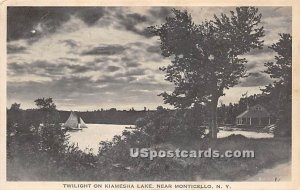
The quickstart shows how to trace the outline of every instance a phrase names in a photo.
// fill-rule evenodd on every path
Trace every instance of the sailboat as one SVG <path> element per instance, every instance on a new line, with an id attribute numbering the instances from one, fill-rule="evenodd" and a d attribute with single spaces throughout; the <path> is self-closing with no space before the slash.
<path id="1" fill-rule="evenodd" d="M 63 127 L 67 130 L 75 131 L 82 130 L 82 128 L 87 128 L 87 127 L 82 118 L 77 116 L 77 114 L 75 112 L 71 112 L 69 117 L 67 121 L 64 123 Z"/>
<path id="2" fill-rule="evenodd" d="M 81 121 L 79 123 L 81 128 L 87 128 L 87 127 L 85 123 L 81 117 L 80 118 L 79 120 Z"/>

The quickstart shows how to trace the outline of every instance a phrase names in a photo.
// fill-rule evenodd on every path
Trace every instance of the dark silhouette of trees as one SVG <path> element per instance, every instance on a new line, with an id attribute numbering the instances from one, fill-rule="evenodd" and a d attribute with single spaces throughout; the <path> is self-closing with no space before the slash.
<path id="1" fill-rule="evenodd" d="M 291 126 L 292 92 L 292 36 L 289 34 L 280 34 L 280 38 L 278 42 L 273 44 L 270 49 L 274 50 L 277 54 L 275 57 L 275 62 L 268 62 L 264 64 L 267 68 L 266 73 L 270 74 L 270 77 L 275 79 L 274 83 L 267 86 L 263 91 L 263 92 L 271 97 L 271 104 L 275 105 L 276 114 L 277 118 L 277 127 L 275 131 L 275 136 L 291 136 Z"/>
<path id="2" fill-rule="evenodd" d="M 56 109 L 56 105 L 53 102 L 52 98 L 39 98 L 34 101 L 37 104 L 35 105 L 41 109 L 50 110 Z"/>
<path id="3" fill-rule="evenodd" d="M 225 123 L 228 124 L 234 124 L 236 120 L 236 116 L 242 112 L 239 112 L 238 105 L 239 104 L 234 104 L 230 103 L 227 108 L 225 116 Z"/>
<path id="4" fill-rule="evenodd" d="M 292 37 L 290 34 L 279 34 L 280 38 L 278 42 L 271 45 L 269 48 L 275 51 L 277 54 L 275 57 L 276 62 L 268 62 L 264 64 L 267 68 L 266 73 L 270 74 L 270 78 L 280 79 L 274 83 L 279 83 L 283 85 L 291 85 L 292 75 Z"/>
<path id="5" fill-rule="evenodd" d="M 114 112 L 118 111 L 117 110 L 116 108 L 110 108 L 109 111 Z"/>
<path id="6" fill-rule="evenodd" d="M 7 120 L 8 122 L 12 122 L 13 121 L 15 123 L 17 123 L 21 121 L 22 117 L 22 110 L 20 109 L 21 105 L 22 104 L 14 103 L 13 103 L 10 108 L 10 109 L 7 110 Z"/>
<path id="7" fill-rule="evenodd" d="M 241 77 L 246 77 L 245 67 L 246 59 L 239 57 L 253 49 L 262 47 L 263 42 L 260 38 L 264 36 L 263 27 L 259 26 L 261 19 L 261 14 L 258 14 L 258 9 L 253 7 L 239 7 L 229 15 L 222 14 L 220 17 L 215 16 L 213 20 L 204 22 L 200 24 L 196 24 L 192 21 L 192 17 L 187 11 L 173 10 L 175 17 L 167 17 L 166 22 L 160 26 L 153 26 L 149 27 L 150 31 L 155 35 L 160 37 L 160 45 L 163 56 L 173 58 L 170 65 L 160 68 L 165 73 L 165 80 L 172 82 L 175 86 L 174 91 L 170 94 L 165 92 L 160 95 L 164 97 L 164 102 L 173 105 L 177 108 L 183 108 L 192 107 L 198 104 L 207 104 L 210 108 L 210 133 L 212 138 L 217 138 L 216 121 L 217 106 L 219 98 L 224 95 L 224 90 L 236 85 Z"/>
<path id="8" fill-rule="evenodd" d="M 56 111 L 56 106 L 53 101 L 52 98 L 39 98 L 34 101 L 36 105 L 39 109 L 39 111 L 38 113 L 41 119 L 42 119 L 41 123 L 49 123 L 53 124 L 54 123 L 58 123 L 59 119 L 59 114 L 57 110 Z"/>
<path id="9" fill-rule="evenodd" d="M 19 111 L 20 109 L 21 104 L 15 103 L 13 103 L 10 108 L 10 110 Z"/>
<path id="10" fill-rule="evenodd" d="M 55 105 L 51 98 L 40 98 L 35 101 L 38 105 L 40 109 L 30 110 L 25 110 L 15 109 L 21 107 L 16 103 L 11 106 L 13 109 L 7 110 L 7 176 L 7 180 L 67 180 L 78 179 L 87 180 L 91 178 L 95 178 L 99 176 L 100 180 L 103 177 L 102 172 L 94 172 L 96 157 L 90 153 L 86 153 L 80 150 L 74 145 L 70 145 L 67 140 L 68 138 L 66 131 L 61 128 L 61 126 L 56 123 L 57 110 Z M 52 117 L 44 117 L 49 114 Z"/>

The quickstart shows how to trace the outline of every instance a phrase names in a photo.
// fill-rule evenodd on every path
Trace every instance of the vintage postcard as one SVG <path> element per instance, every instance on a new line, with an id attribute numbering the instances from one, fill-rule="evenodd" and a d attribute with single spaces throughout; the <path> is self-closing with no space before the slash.
<path id="1" fill-rule="evenodd" d="M 187 2 L 173 1 L 123 1 L 13 1 L 7 0 L 1 4 L 1 120 L 1 158 L 2 168 L 0 189 L 146 189 L 150 190 L 165 189 L 299 189 L 299 118 L 299 85 L 296 78 L 300 74 L 297 70 L 299 58 L 296 54 L 299 50 L 299 6 L 293 1 L 265 1 L 259 4 L 248 1 L 227 2 L 223 1 L 191 1 Z"/>

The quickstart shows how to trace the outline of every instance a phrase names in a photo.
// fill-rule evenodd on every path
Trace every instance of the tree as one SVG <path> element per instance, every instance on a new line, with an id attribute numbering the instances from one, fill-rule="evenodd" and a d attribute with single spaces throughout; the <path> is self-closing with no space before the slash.
<path id="1" fill-rule="evenodd" d="M 10 110 L 13 111 L 19 111 L 20 109 L 21 104 L 15 103 L 14 102 L 11 106 Z"/>
<path id="2" fill-rule="evenodd" d="M 36 107 L 37 106 L 41 109 L 50 110 L 54 110 L 56 109 L 56 105 L 53 102 L 52 98 L 39 98 L 34 101 L 36 103 Z"/>
<path id="3" fill-rule="evenodd" d="M 21 104 L 15 103 L 13 103 L 10 108 L 11 109 L 7 110 L 7 135 L 9 136 L 15 134 L 17 126 L 22 120 L 22 112 L 20 108 Z"/>
<path id="4" fill-rule="evenodd" d="M 210 108 L 210 133 L 212 138 L 216 138 L 217 134 L 216 125 L 216 113 L 219 97 L 224 96 L 224 90 L 236 85 L 241 77 L 246 77 L 246 73 L 244 64 L 247 60 L 239 57 L 255 48 L 261 48 L 264 42 L 260 38 L 264 36 L 263 27 L 259 26 L 261 19 L 261 14 L 258 14 L 258 9 L 253 7 L 238 7 L 235 12 L 231 11 L 230 17 L 222 13 L 220 17 L 214 16 L 214 20 L 204 22 L 200 24 L 195 24 L 192 20 L 192 16 L 185 11 L 173 9 L 174 17 L 167 17 L 166 22 L 160 26 L 153 26 L 149 27 L 150 31 L 155 35 L 160 37 L 160 46 L 163 56 L 173 58 L 170 65 L 160 68 L 165 73 L 165 80 L 172 82 L 175 86 L 174 91 L 170 94 L 165 92 L 160 95 L 164 97 L 164 102 L 173 105 L 177 108 L 185 108 L 194 106 L 198 104 L 207 104 Z"/>
<path id="5" fill-rule="evenodd" d="M 292 80 L 292 51 L 292 36 L 289 34 L 279 34 L 280 38 L 278 42 L 273 44 L 269 48 L 275 51 L 277 54 L 275 57 L 276 62 L 268 62 L 264 64 L 267 68 L 266 73 L 270 74 L 270 77 L 273 78 L 278 79 L 276 83 L 280 83 L 283 85 L 290 85 Z"/>
<path id="6" fill-rule="evenodd" d="M 270 77 L 275 79 L 274 83 L 267 86 L 263 91 L 263 92 L 271 97 L 271 101 L 276 105 L 277 127 L 275 131 L 275 136 L 291 136 L 291 124 L 292 90 L 292 36 L 289 34 L 279 34 L 280 38 L 278 42 L 273 44 L 269 48 L 275 51 L 277 54 L 275 57 L 275 62 L 268 62 L 264 64 L 267 68 L 266 73 L 270 74 Z"/>
<path id="7" fill-rule="evenodd" d="M 37 107 L 39 107 L 42 121 L 40 122 L 45 123 L 51 123 L 49 124 L 57 123 L 59 119 L 59 114 L 57 110 L 56 111 L 56 106 L 52 99 L 53 98 L 39 98 L 34 101 L 35 102 Z"/>

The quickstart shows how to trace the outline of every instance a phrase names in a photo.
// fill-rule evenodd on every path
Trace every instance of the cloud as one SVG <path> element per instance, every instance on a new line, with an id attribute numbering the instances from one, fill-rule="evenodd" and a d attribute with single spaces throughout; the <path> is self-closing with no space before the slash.
<path id="1" fill-rule="evenodd" d="M 279 33 L 292 33 L 292 8 L 287 6 L 288 7 L 259 7 L 259 9 L 262 14 L 262 25 L 264 26 L 265 32 L 265 36 L 264 38 L 266 47 L 271 45 L 279 40 Z"/>
<path id="2" fill-rule="evenodd" d="M 26 50 L 27 48 L 23 46 L 14 45 L 10 44 L 8 44 L 7 47 L 7 53 L 9 54 L 13 54 L 26 53 Z"/>
<path id="3" fill-rule="evenodd" d="M 253 69 L 256 69 L 260 63 L 258 62 L 249 62 L 251 63 L 246 63 L 245 65 L 247 70 L 250 71 Z"/>
<path id="4" fill-rule="evenodd" d="M 164 64 L 163 61 L 165 58 L 160 54 L 160 50 L 159 46 L 156 42 L 151 44 L 140 42 L 135 42 L 137 43 L 132 43 L 126 44 L 126 52 L 121 57 L 121 61 L 127 65 L 125 66 L 132 67 L 136 67 L 142 64 L 145 67 L 150 68 L 150 67 L 158 69 L 158 66 L 156 66 L 152 63 Z"/>
<path id="5" fill-rule="evenodd" d="M 250 51 L 250 52 L 243 56 L 244 57 L 246 58 L 248 62 L 246 64 L 245 62 L 246 70 L 249 72 L 258 72 L 266 70 L 266 68 L 264 65 L 265 62 L 269 61 L 274 59 L 275 53 L 273 50 L 265 46 L 264 45 L 263 49 L 255 49 Z"/>
<path id="6" fill-rule="evenodd" d="M 130 69 L 124 74 L 130 76 L 134 76 L 145 75 L 146 74 L 144 69 L 138 68 L 134 69 Z"/>
<path id="7" fill-rule="evenodd" d="M 236 86 L 243 87 L 250 87 L 261 86 L 265 86 L 271 83 L 273 83 L 273 81 L 267 74 L 260 72 L 256 72 L 254 73 L 250 73 L 250 75 L 248 77 L 241 79 L 241 83 L 238 85 Z"/>
<path id="8" fill-rule="evenodd" d="M 127 30 L 138 34 L 141 35 L 147 36 L 147 33 L 145 29 L 141 29 L 141 30 L 136 27 L 137 25 L 141 23 L 145 23 L 147 21 L 147 17 L 143 15 L 141 15 L 137 13 L 124 14 L 124 12 L 120 12 L 122 13 L 117 14 L 117 18 L 119 19 L 119 23 L 121 27 L 123 27 Z M 118 25 L 117 27 L 119 27 Z"/>
<path id="9" fill-rule="evenodd" d="M 129 12 L 129 8 L 111 7 L 8 7 L 8 26 L 7 37 L 8 41 L 23 39 L 28 39 L 31 43 L 37 41 L 43 37 L 56 32 L 73 17 L 79 18 L 81 20 L 89 27 L 97 25 L 100 27 L 106 27 L 112 25 L 116 28 L 126 30 L 142 36 L 149 36 L 149 34 L 146 30 L 147 26 L 151 23 L 146 15 Z M 144 27 L 140 27 L 139 24 L 145 24 Z M 75 27 L 74 29 L 79 29 Z"/>
<path id="10" fill-rule="evenodd" d="M 246 54 L 248 55 L 257 56 L 261 56 L 265 54 L 269 54 L 274 55 L 274 51 L 271 49 L 265 46 L 261 49 L 253 49 L 248 53 Z"/>
<path id="11" fill-rule="evenodd" d="M 147 27 L 153 24 L 158 20 L 152 18 L 152 16 L 146 11 L 150 8 L 141 7 L 140 10 L 145 10 L 143 11 L 136 11 L 139 9 L 135 9 L 131 7 L 126 7 L 122 8 L 118 7 L 110 7 L 108 8 L 107 9 L 107 13 L 102 20 L 99 20 L 98 25 L 102 27 L 105 26 L 111 26 L 116 29 L 131 32 L 135 34 L 143 36 L 148 38 L 154 36 L 148 31 Z"/>
<path id="12" fill-rule="evenodd" d="M 76 40 L 69 39 L 67 40 L 62 40 L 58 41 L 60 42 L 70 47 L 70 48 L 74 48 L 79 46 L 78 42 L 74 41 Z"/>
<path id="13" fill-rule="evenodd" d="M 55 79 L 51 81 L 39 82 L 30 81 L 20 82 L 8 82 L 8 94 L 15 96 L 18 98 L 25 97 L 33 101 L 36 98 L 40 97 L 44 97 L 65 98 L 69 98 L 79 96 L 79 94 L 84 94 L 90 92 L 96 91 L 98 89 L 94 85 L 90 85 L 94 82 L 88 77 L 80 77 L 74 76 L 72 77 L 64 77 Z"/>
<path id="14" fill-rule="evenodd" d="M 57 29 L 59 27 L 70 18 L 69 12 L 66 12 L 64 8 L 52 7 L 8 7 L 7 17 L 8 19 L 8 25 L 7 30 L 8 38 L 7 36 L 8 41 L 21 39 L 24 38 L 38 38 L 48 33 L 54 33 Z"/>
<path id="15" fill-rule="evenodd" d="M 114 55 L 123 53 L 125 49 L 123 46 L 119 45 L 100 45 L 102 46 L 95 47 L 88 50 L 83 51 L 82 54 L 83 55 Z"/>
<path id="16" fill-rule="evenodd" d="M 99 81 L 95 81 L 88 77 L 75 77 L 62 78 L 49 82 L 35 82 L 31 81 L 23 82 L 9 82 L 7 92 L 9 97 L 12 97 L 9 102 L 21 102 L 22 107 L 29 107 L 24 105 L 29 105 L 31 108 L 34 104 L 32 101 L 40 97 L 53 97 L 53 98 L 59 109 L 69 110 L 73 109 L 80 110 L 89 110 L 93 109 L 117 107 L 118 109 L 122 108 L 127 109 L 133 107 L 142 109 L 144 106 L 156 108 L 158 102 L 162 102 L 162 98 L 157 96 L 161 91 L 157 90 L 162 86 L 158 83 L 150 83 L 152 82 L 144 83 L 127 83 L 129 81 L 117 79 L 112 82 Z"/>
<path id="17" fill-rule="evenodd" d="M 59 60 L 66 61 L 74 62 L 78 62 L 80 60 L 77 58 L 64 57 L 60 57 Z"/>
<path id="18" fill-rule="evenodd" d="M 108 70 L 106 71 L 113 72 L 120 70 L 120 67 L 114 66 L 108 66 L 106 69 Z"/>
<path id="19" fill-rule="evenodd" d="M 108 14 L 108 12 L 107 8 L 103 7 L 90 7 L 86 8 L 78 8 L 76 11 L 76 16 L 77 16 L 81 19 L 88 25 L 90 26 L 96 24 L 98 20 L 104 16 L 106 14 Z"/>
<path id="20" fill-rule="evenodd" d="M 43 61 L 37 61 L 29 64 L 27 63 L 22 64 L 20 63 L 12 63 L 8 64 L 8 71 L 10 75 L 20 75 L 33 74 L 41 76 L 49 76 L 54 77 L 58 75 L 63 75 L 64 73 L 65 64 L 61 64 L 57 65 L 53 64 Z"/>
<path id="21" fill-rule="evenodd" d="M 132 62 L 132 60 L 128 59 L 129 60 L 125 62 L 127 68 L 128 66 L 129 68 L 132 67 L 137 67 L 141 65 L 141 64 L 136 62 Z M 122 59 L 123 61 L 123 58 Z"/>
<path id="22" fill-rule="evenodd" d="M 173 8 L 169 7 L 154 7 L 150 9 L 149 12 L 152 17 L 154 23 L 158 18 L 161 21 L 165 21 L 166 17 L 170 17 L 172 14 L 171 9 Z"/>
<path id="23" fill-rule="evenodd" d="M 79 65 L 71 64 L 63 62 L 59 63 L 51 63 L 46 61 L 40 60 L 39 61 L 35 61 L 31 63 L 17 63 L 13 62 L 8 64 L 8 73 L 10 76 L 19 75 L 24 75 L 33 74 L 39 76 L 45 77 L 49 77 L 54 79 L 58 76 L 64 76 L 72 74 L 88 72 L 89 71 L 94 71 L 97 67 L 92 63 L 88 63 L 84 65 Z"/>
<path id="24" fill-rule="evenodd" d="M 93 25 L 106 14 L 108 13 L 105 7 L 8 7 L 8 41 L 22 39 L 37 39 L 45 35 L 49 34 L 54 33 L 65 23 L 73 16 L 77 17 L 83 21 L 89 26 Z"/>
<path id="25" fill-rule="evenodd" d="M 165 22 L 165 18 L 171 15 L 171 7 L 8 7 L 8 63 L 7 68 L 8 78 L 8 102 L 15 101 L 20 101 L 32 106 L 35 98 L 46 96 L 55 98 L 60 109 L 90 109 L 102 107 L 121 107 L 126 108 L 141 105 L 150 105 L 154 108 L 163 102 L 161 98 L 156 95 L 163 91 L 169 91 L 173 90 L 173 84 L 164 80 L 164 73 L 158 70 L 159 67 L 170 64 L 170 60 L 161 56 L 160 45 L 157 37 L 149 37 L 146 32 L 147 27 L 153 25 L 159 25 Z M 246 78 L 242 79 L 236 88 L 256 88 L 267 84 L 272 81 L 266 74 L 261 72 L 266 69 L 263 63 L 274 59 L 274 53 L 266 47 L 279 39 L 278 33 L 291 31 L 291 7 L 259 7 L 259 11 L 263 13 L 263 24 L 266 30 L 265 47 L 260 50 L 254 50 L 243 56 L 249 61 L 245 65 L 249 73 L 254 73 Z M 228 13 L 234 7 L 175 7 L 190 12 L 197 25 L 206 19 L 211 20 L 214 14 Z M 235 97 L 230 93 L 226 95 Z"/>
<path id="26" fill-rule="evenodd" d="M 150 53 L 154 53 L 161 54 L 161 50 L 159 46 L 160 45 L 152 45 L 154 46 L 149 46 L 147 49 L 148 52 Z"/>

